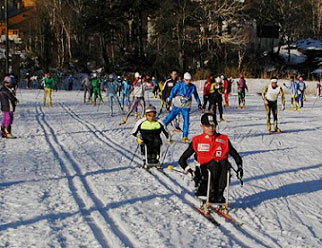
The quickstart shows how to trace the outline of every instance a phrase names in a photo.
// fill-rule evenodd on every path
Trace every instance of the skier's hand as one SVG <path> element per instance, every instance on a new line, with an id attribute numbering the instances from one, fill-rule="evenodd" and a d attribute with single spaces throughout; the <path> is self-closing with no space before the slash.
<path id="1" fill-rule="evenodd" d="M 139 145 L 143 144 L 143 140 L 139 138 L 137 138 L 136 141 Z"/>
<path id="2" fill-rule="evenodd" d="M 168 142 L 169 145 L 172 145 L 173 144 L 173 140 L 171 139 L 169 139 Z"/>
<path id="3" fill-rule="evenodd" d="M 242 165 L 238 165 L 238 168 L 236 174 L 237 172 L 237 177 L 238 179 L 242 179 L 243 177 L 243 170 Z"/>
<path id="4" fill-rule="evenodd" d="M 281 109 L 283 112 L 285 109 L 285 105 L 283 105 Z"/>

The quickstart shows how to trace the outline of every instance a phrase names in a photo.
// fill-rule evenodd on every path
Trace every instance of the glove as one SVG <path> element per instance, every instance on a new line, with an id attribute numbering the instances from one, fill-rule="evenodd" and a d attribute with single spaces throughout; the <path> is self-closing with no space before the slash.
<path id="1" fill-rule="evenodd" d="M 136 140 L 139 145 L 143 144 L 143 140 L 139 138 L 136 139 Z"/>
<path id="2" fill-rule="evenodd" d="M 169 139 L 168 142 L 169 145 L 172 145 L 173 144 L 173 140 Z"/>
<path id="3" fill-rule="evenodd" d="M 242 165 L 238 165 L 238 168 L 236 174 L 237 172 L 237 177 L 238 179 L 242 179 L 243 177 L 243 170 Z"/>
<path id="4" fill-rule="evenodd" d="M 203 109 L 201 104 L 200 105 L 199 103 L 198 108 L 202 113 L 203 111 Z"/>
<path id="5" fill-rule="evenodd" d="M 285 110 L 285 106 L 283 105 L 281 109 L 283 112 Z"/>

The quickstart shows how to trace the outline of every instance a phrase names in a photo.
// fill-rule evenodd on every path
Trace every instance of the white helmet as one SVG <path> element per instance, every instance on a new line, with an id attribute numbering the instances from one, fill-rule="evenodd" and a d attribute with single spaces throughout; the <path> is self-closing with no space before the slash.
<path id="1" fill-rule="evenodd" d="M 138 73 L 140 72 L 136 72 L 135 74 L 135 78 L 138 78 L 142 76 Z"/>
<path id="2" fill-rule="evenodd" d="M 156 108 L 154 106 L 150 104 L 150 105 L 146 107 L 145 112 L 146 113 L 152 112 L 156 113 Z"/>
<path id="3" fill-rule="evenodd" d="M 188 80 L 192 80 L 190 79 L 192 78 L 190 73 L 186 72 L 184 75 L 184 79 Z"/>
<path id="4" fill-rule="evenodd" d="M 94 73 L 92 74 L 93 78 L 97 77 L 97 73 Z"/>

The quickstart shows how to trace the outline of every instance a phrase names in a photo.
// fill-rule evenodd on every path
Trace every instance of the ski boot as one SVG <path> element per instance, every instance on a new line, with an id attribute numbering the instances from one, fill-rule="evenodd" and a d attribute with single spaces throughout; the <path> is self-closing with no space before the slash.
<path id="1" fill-rule="evenodd" d="M 281 133 L 283 131 L 281 129 L 277 128 L 275 128 L 275 132 L 277 133 Z"/>
<path id="2" fill-rule="evenodd" d="M 292 103 L 289 111 L 292 112 L 294 111 L 294 105 Z"/>
<path id="3" fill-rule="evenodd" d="M 126 123 L 128 118 L 126 117 L 125 117 L 121 120 L 123 121 L 119 124 L 122 125 Z"/>
<path id="4" fill-rule="evenodd" d="M 11 134 L 11 126 L 7 127 L 4 127 L 3 131 L 4 130 L 3 134 L 2 132 L 2 137 L 6 138 L 7 139 L 15 139 L 16 137 Z"/>
<path id="5" fill-rule="evenodd" d="M 182 142 L 187 143 L 191 142 L 190 141 L 187 137 L 183 137 L 182 140 Z"/>

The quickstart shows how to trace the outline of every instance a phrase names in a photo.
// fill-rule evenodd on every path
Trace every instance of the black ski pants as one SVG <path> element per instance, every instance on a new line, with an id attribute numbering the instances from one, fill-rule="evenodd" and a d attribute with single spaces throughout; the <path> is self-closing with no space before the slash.
<path id="1" fill-rule="evenodd" d="M 200 166 L 202 177 L 203 179 L 200 185 L 201 188 L 206 189 L 207 189 L 208 177 L 208 169 L 210 170 L 211 174 L 211 187 L 210 191 L 212 196 L 213 195 L 218 196 L 218 192 L 221 191 L 223 192 L 227 185 L 227 173 L 230 167 L 228 160 L 217 161 L 211 160 L 211 161 L 207 163 Z"/>
<path id="2" fill-rule="evenodd" d="M 145 144 L 147 147 L 147 153 L 149 154 L 153 154 L 160 155 L 160 151 L 162 143 L 162 142 L 161 138 L 159 134 L 142 134 L 142 137 L 143 143 L 141 146 L 141 150 L 142 156 L 145 152 Z"/>
<path id="3" fill-rule="evenodd" d="M 211 108 L 210 106 L 211 112 L 212 110 L 215 116 L 216 116 L 216 109 L 218 105 L 218 109 L 220 118 L 223 118 L 223 110 L 222 99 L 222 95 L 220 93 L 216 92 L 217 93 L 210 94 L 210 99 L 209 99 Z"/>

